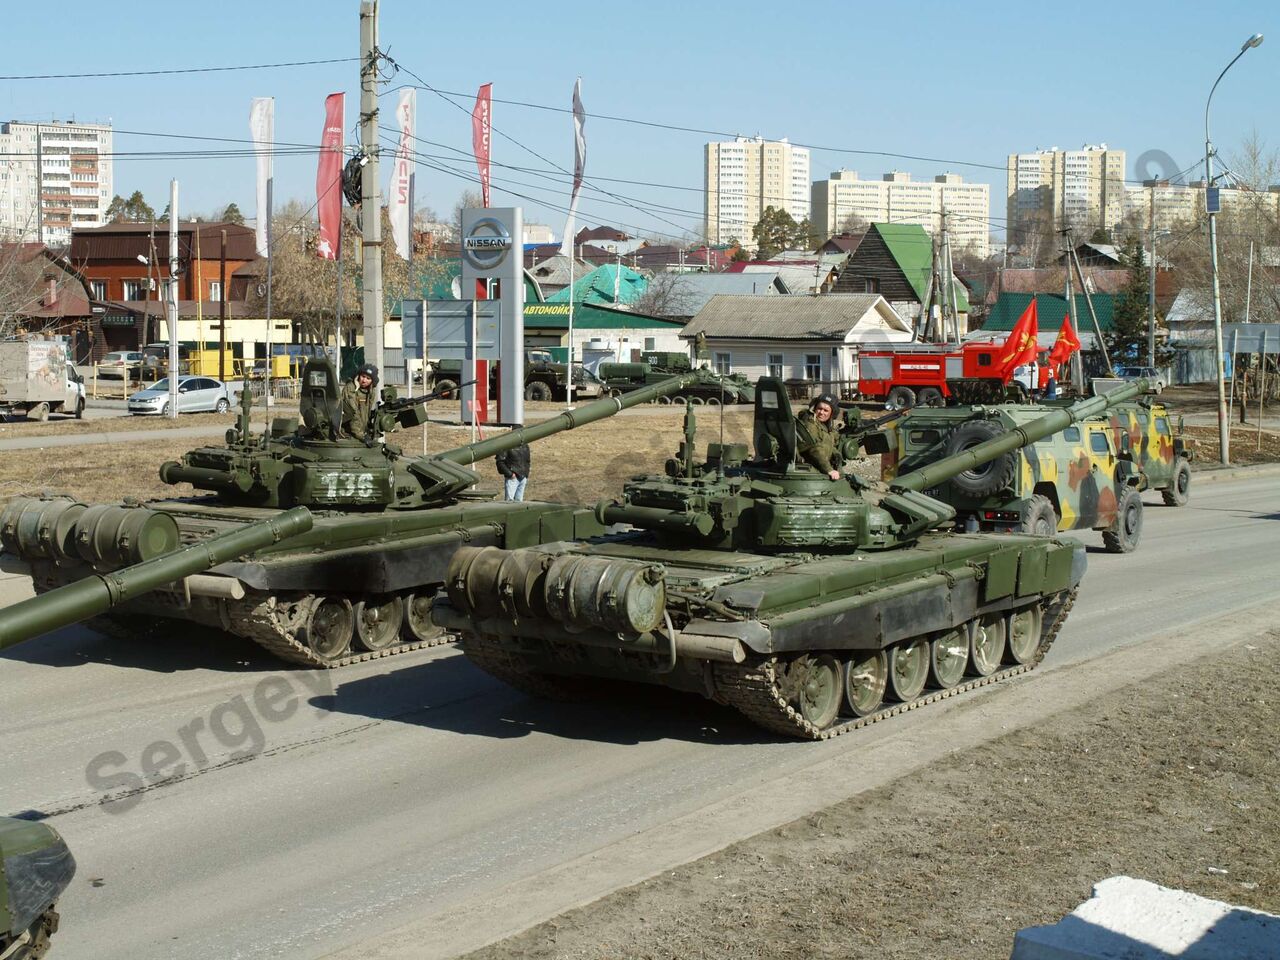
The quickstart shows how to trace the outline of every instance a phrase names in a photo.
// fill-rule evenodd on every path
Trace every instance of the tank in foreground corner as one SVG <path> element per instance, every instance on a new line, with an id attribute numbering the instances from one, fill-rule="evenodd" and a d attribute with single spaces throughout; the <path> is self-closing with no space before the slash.
<path id="1" fill-rule="evenodd" d="M 603 398 L 539 423 L 431 456 L 410 456 L 380 438 L 396 428 L 424 424 L 426 397 L 398 399 L 387 389 L 362 438 L 341 436 L 338 385 L 330 360 L 316 358 L 305 367 L 299 418 L 276 418 L 264 436 L 251 434 L 248 395 L 243 396 L 238 426 L 229 431 L 225 446 L 199 448 L 159 468 L 163 481 L 191 485 L 203 495 L 138 503 L 87 505 L 65 497 L 15 498 L 0 513 L 0 546 L 28 563 L 38 597 L 0 611 L 0 646 L 84 619 L 126 642 L 141 631 L 164 630 L 180 643 L 180 622 L 193 622 L 253 640 L 283 660 L 311 667 L 334 667 L 439 643 L 445 636 L 429 619 L 430 605 L 454 552 L 463 544 L 513 548 L 589 536 L 603 529 L 590 510 L 560 503 L 499 501 L 472 489 L 481 479 L 467 466 L 517 445 L 576 428 L 681 389 L 689 379 L 677 377 L 621 398 Z M 270 531 L 296 507 L 309 516 L 305 527 L 281 537 Z M 212 557 L 203 548 L 228 536 L 239 551 Z M 145 589 L 116 587 L 140 571 L 153 573 Z M 265 539 L 242 543 L 230 535 L 253 529 Z"/>
<path id="2" fill-rule="evenodd" d="M 544 544 L 517 550 L 470 546 L 455 553 L 446 577 L 447 596 L 432 611 L 437 623 L 461 633 L 465 654 L 484 670 L 526 692 L 547 697 L 576 697 L 595 677 L 649 682 L 705 695 L 734 707 L 764 729 L 789 736 L 822 740 L 891 714 L 1031 670 L 1044 657 L 1072 605 L 1087 562 L 1082 544 L 1060 537 L 954 533 L 954 509 L 920 492 L 1107 407 L 1106 397 L 1061 409 L 884 486 L 847 476 L 835 481 L 799 461 L 794 418 L 782 382 L 766 377 L 756 385 L 753 459 L 743 444 L 709 444 L 705 461 L 696 460 L 693 413 L 686 412 L 686 441 L 663 475 L 634 478 L 618 499 L 596 506 L 601 522 L 630 525 L 634 531 L 577 543 Z M 853 430 L 842 443 L 845 457 L 854 456 L 864 437 Z"/>
<path id="3" fill-rule="evenodd" d="M 50 946 L 50 939 L 58 929 L 60 920 L 55 904 L 75 875 L 76 864 L 63 839 L 54 828 L 43 823 L 0 816 L 0 956 L 8 960 L 33 960 L 45 956 Z"/>

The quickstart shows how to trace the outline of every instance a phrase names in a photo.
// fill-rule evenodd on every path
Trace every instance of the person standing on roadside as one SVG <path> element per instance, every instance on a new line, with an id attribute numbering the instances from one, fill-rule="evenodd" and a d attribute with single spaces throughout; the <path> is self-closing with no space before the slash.
<path id="1" fill-rule="evenodd" d="M 528 444 L 522 444 L 496 454 L 495 464 L 504 481 L 504 499 L 508 501 L 523 501 L 531 464 L 531 454 Z M 514 424 L 513 430 L 521 429 L 522 424 Z"/>

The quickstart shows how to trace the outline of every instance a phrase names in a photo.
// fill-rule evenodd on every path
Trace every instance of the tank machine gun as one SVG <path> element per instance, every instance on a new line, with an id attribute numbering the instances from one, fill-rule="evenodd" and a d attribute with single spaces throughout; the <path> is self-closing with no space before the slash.
<path id="1" fill-rule="evenodd" d="M 447 598 L 434 611 L 435 622 L 461 632 L 466 656 L 496 677 L 535 695 L 570 696 L 591 677 L 637 680 L 700 693 L 737 708 L 754 722 L 784 735 L 823 739 L 908 708 L 1029 670 L 1043 658 L 1069 610 L 1087 562 L 1083 546 L 1066 538 L 938 532 L 954 520 L 955 510 L 920 491 L 1046 435 L 1110 402 L 1105 397 L 1054 413 L 885 486 L 848 476 L 836 481 L 796 460 L 796 426 L 783 383 L 766 377 L 756 385 L 753 459 L 743 444 L 709 444 L 705 461 L 695 459 L 693 414 L 687 414 L 685 441 L 662 475 L 634 478 L 618 499 L 599 502 L 595 513 L 602 522 L 630 524 L 638 531 L 579 543 L 546 544 L 515 551 L 473 546 L 457 551 L 446 575 Z M 850 436 L 844 444 L 847 457 L 862 439 Z"/>
<path id="2" fill-rule="evenodd" d="M 247 397 L 223 447 L 202 447 L 159 467 L 164 482 L 190 485 L 211 495 L 137 503 L 85 505 L 68 498 L 14 498 L 0 513 L 0 545 L 29 563 L 38 597 L 0 611 L 0 636 L 19 640 L 92 616 L 94 626 L 127 640 L 168 620 L 194 622 L 253 640 L 281 659 L 307 666 L 332 667 L 437 644 L 447 638 L 429 620 L 432 600 L 454 551 L 463 544 L 517 547 L 594 535 L 604 531 L 589 509 L 556 503 L 494 501 L 491 494 L 473 490 L 481 478 L 467 467 L 502 450 L 586 425 L 685 386 L 679 376 L 620 398 L 605 398 L 509 433 L 425 457 L 406 456 L 395 445 L 337 436 L 338 390 L 331 360 L 317 357 L 306 364 L 299 418 L 275 418 L 264 436 L 251 433 Z M 310 509 L 309 528 L 212 558 L 206 551 L 221 535 L 248 531 L 297 507 Z M 423 397 L 408 403 L 391 402 L 374 411 L 383 430 L 411 426 L 426 419 Z M 139 591 L 112 587 L 146 570 L 153 571 L 181 556 L 207 572 L 182 570 Z M 104 587 L 112 602 L 103 607 Z M 63 594 L 65 584 L 80 592 Z"/>

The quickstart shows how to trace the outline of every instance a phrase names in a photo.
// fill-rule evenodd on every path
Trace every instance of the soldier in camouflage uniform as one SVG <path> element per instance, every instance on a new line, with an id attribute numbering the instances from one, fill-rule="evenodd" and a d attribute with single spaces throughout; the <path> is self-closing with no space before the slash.
<path id="1" fill-rule="evenodd" d="M 366 434 L 375 400 L 374 391 L 378 377 L 377 366 L 371 363 L 366 363 L 359 368 L 352 380 L 343 385 L 340 398 L 341 410 L 341 433 L 345 436 L 363 440 Z"/>
<path id="2" fill-rule="evenodd" d="M 840 478 L 838 445 L 840 438 L 840 426 L 835 417 L 837 406 L 836 398 L 830 394 L 822 394 L 813 400 L 809 409 L 800 413 L 796 418 L 797 452 L 803 460 L 835 480 Z"/>

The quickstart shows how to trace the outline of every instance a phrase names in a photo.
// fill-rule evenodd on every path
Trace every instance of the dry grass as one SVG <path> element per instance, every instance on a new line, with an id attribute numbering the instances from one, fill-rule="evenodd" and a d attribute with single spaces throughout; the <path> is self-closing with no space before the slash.
<path id="1" fill-rule="evenodd" d="M 1280 458 L 1280 435 L 1266 430 L 1259 432 L 1256 424 L 1244 425 L 1236 423 L 1230 427 L 1229 450 L 1231 462 L 1237 465 L 1279 462 Z M 1220 447 L 1218 430 L 1216 426 L 1186 426 L 1183 431 L 1186 436 L 1196 441 L 1196 462 L 1205 466 L 1218 463 Z"/>

